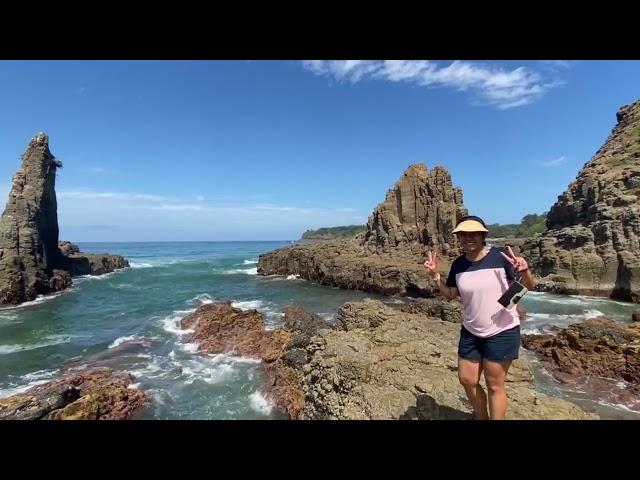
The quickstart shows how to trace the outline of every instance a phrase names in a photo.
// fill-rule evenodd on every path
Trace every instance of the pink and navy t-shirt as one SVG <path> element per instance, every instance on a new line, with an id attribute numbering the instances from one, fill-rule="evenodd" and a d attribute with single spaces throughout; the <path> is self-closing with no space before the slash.
<path id="1" fill-rule="evenodd" d="M 514 267 L 501 254 L 502 248 L 491 247 L 486 255 L 481 260 L 474 262 L 467 259 L 465 255 L 458 257 L 453 263 L 446 283 L 447 287 L 457 287 L 464 307 L 464 316 L 463 325 L 470 333 L 483 338 L 489 337 L 519 325 L 520 320 L 515 308 L 507 310 L 497 301 L 517 276 Z"/>

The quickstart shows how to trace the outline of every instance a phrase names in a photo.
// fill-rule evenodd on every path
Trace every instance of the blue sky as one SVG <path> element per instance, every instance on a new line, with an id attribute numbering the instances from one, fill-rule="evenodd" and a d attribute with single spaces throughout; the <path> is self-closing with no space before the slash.
<path id="1" fill-rule="evenodd" d="M 13 173 L 28 142 L 39 130 L 49 134 L 52 153 L 65 164 L 57 178 L 58 214 L 62 238 L 75 241 L 222 240 L 258 240 L 297 239 L 306 228 L 362 223 L 410 164 L 443 165 L 450 171 L 454 185 L 462 187 L 466 208 L 490 223 L 514 223 L 526 214 L 547 211 L 610 134 L 619 107 L 640 98 L 640 61 L 279 61 L 0 61 L 0 194 L 5 202 Z"/>

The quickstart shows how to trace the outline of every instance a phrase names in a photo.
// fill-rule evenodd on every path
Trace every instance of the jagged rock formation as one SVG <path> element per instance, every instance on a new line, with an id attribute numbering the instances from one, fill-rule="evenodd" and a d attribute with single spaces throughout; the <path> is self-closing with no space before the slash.
<path id="1" fill-rule="evenodd" d="M 388 191 L 385 200 L 375 208 L 368 221 L 364 243 L 379 253 L 388 253 L 393 250 L 407 250 L 419 254 L 423 253 L 425 246 L 440 251 L 447 251 L 454 240 L 451 233 L 458 218 L 467 213 L 463 205 L 461 188 L 453 188 L 449 173 L 442 167 L 435 167 L 430 173 L 424 164 L 417 164 L 409 167 L 393 188 Z"/>
<path id="2" fill-rule="evenodd" d="M 629 325 L 600 317 L 571 325 L 552 334 L 534 335 L 523 335 L 523 346 L 540 354 L 542 363 L 558 381 L 569 384 L 580 384 L 584 391 L 586 385 L 599 386 L 602 393 L 606 392 L 610 397 L 614 397 L 614 403 L 628 403 L 635 411 L 640 411 L 640 335 L 640 325 L 636 324 Z"/>
<path id="3" fill-rule="evenodd" d="M 313 339 L 322 330 L 330 330 L 334 328 L 318 315 L 296 307 L 288 307 L 283 310 L 284 318 L 282 330 L 288 333 L 289 340 L 281 357 L 276 361 L 265 366 L 262 386 L 262 390 L 266 398 L 280 411 L 286 414 L 292 419 L 299 419 L 305 407 L 305 396 L 303 390 L 303 377 L 302 370 L 305 364 L 309 362 L 313 351 Z"/>
<path id="4" fill-rule="evenodd" d="M 55 188 L 56 171 L 62 164 L 51 154 L 47 135 L 39 133 L 30 142 L 22 158 L 21 166 L 14 176 L 8 202 L 0 220 L 0 304 L 16 304 L 35 299 L 37 295 L 51 293 L 71 286 L 71 275 L 99 274 L 128 266 L 128 262 L 120 256 L 108 255 L 81 255 L 77 247 L 63 242 L 63 250 L 60 249 Z"/>
<path id="5" fill-rule="evenodd" d="M 435 167 L 430 173 L 425 165 L 417 164 L 409 167 L 394 187 L 387 194 L 385 201 L 377 206 L 369 219 L 366 232 L 351 239 L 327 242 L 304 246 L 286 247 L 259 256 L 258 273 L 265 275 L 284 275 L 295 274 L 323 285 L 336 286 L 347 289 L 355 289 L 388 295 L 433 296 L 433 286 L 423 266 L 427 250 L 433 250 L 439 253 L 443 270 L 447 269 L 449 261 L 458 254 L 452 230 L 458 218 L 466 214 L 460 189 L 452 186 L 450 175 L 443 167 Z"/>
<path id="6" fill-rule="evenodd" d="M 70 371 L 57 379 L 31 388 L 24 393 L 0 399 L 0 420 L 119 420 L 135 418 L 149 402 L 145 392 L 131 387 L 133 377 L 127 373 L 117 372 L 108 368 L 94 368 L 88 370 Z"/>
<path id="7" fill-rule="evenodd" d="M 225 353 L 260 359 L 263 367 L 263 380 L 261 389 L 267 398 L 272 401 L 276 408 L 292 418 L 296 419 L 304 406 L 299 369 L 307 361 L 306 348 L 319 328 L 332 328 L 319 316 L 295 307 L 284 308 L 284 327 L 276 330 L 265 330 L 263 314 L 254 309 L 245 311 L 232 307 L 230 300 L 200 306 L 195 312 L 181 319 L 181 328 L 193 330 L 188 340 L 197 344 L 198 350 L 213 354 Z"/>
<path id="8" fill-rule="evenodd" d="M 227 353 L 232 352 L 241 356 L 257 358 L 267 362 L 272 362 L 280 357 L 289 338 L 285 332 L 280 330 L 266 331 L 263 316 L 255 309 L 245 311 L 241 309 L 232 307 L 231 301 L 222 301 L 209 304 L 201 305 L 195 312 L 183 318 L 180 323 L 182 329 L 190 329 L 194 331 L 189 337 L 189 341 L 198 344 L 198 349 L 212 354 Z"/>
<path id="9" fill-rule="evenodd" d="M 545 290 L 560 293 L 577 293 L 603 295 L 625 300 L 640 301 L 640 206 L 637 199 L 640 194 L 640 100 L 621 108 L 617 115 L 617 124 L 605 143 L 579 173 L 576 179 L 558 199 L 549 212 L 547 222 L 548 231 L 541 236 L 527 241 L 522 247 L 523 253 L 529 259 L 534 272 L 543 278 L 539 284 Z"/>

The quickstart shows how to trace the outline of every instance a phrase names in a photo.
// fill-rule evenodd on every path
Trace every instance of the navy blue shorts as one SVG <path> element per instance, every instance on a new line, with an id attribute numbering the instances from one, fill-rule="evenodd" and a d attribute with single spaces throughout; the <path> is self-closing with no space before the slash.
<path id="1" fill-rule="evenodd" d="M 518 353 L 520 345 L 520 325 L 501 332 L 493 336 L 485 338 L 475 336 L 462 326 L 458 349 L 458 354 L 460 358 L 471 360 L 478 360 L 485 359 L 495 362 L 502 362 L 518 358 Z"/>

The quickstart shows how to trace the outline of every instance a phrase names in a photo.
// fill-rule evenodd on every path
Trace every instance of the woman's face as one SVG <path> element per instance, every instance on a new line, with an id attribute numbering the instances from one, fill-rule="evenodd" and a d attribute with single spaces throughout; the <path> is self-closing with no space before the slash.
<path id="1" fill-rule="evenodd" d="M 455 235 L 457 235 L 458 241 L 460 245 L 465 253 L 470 253 L 478 250 L 483 247 L 484 243 L 484 232 L 459 232 Z"/>

